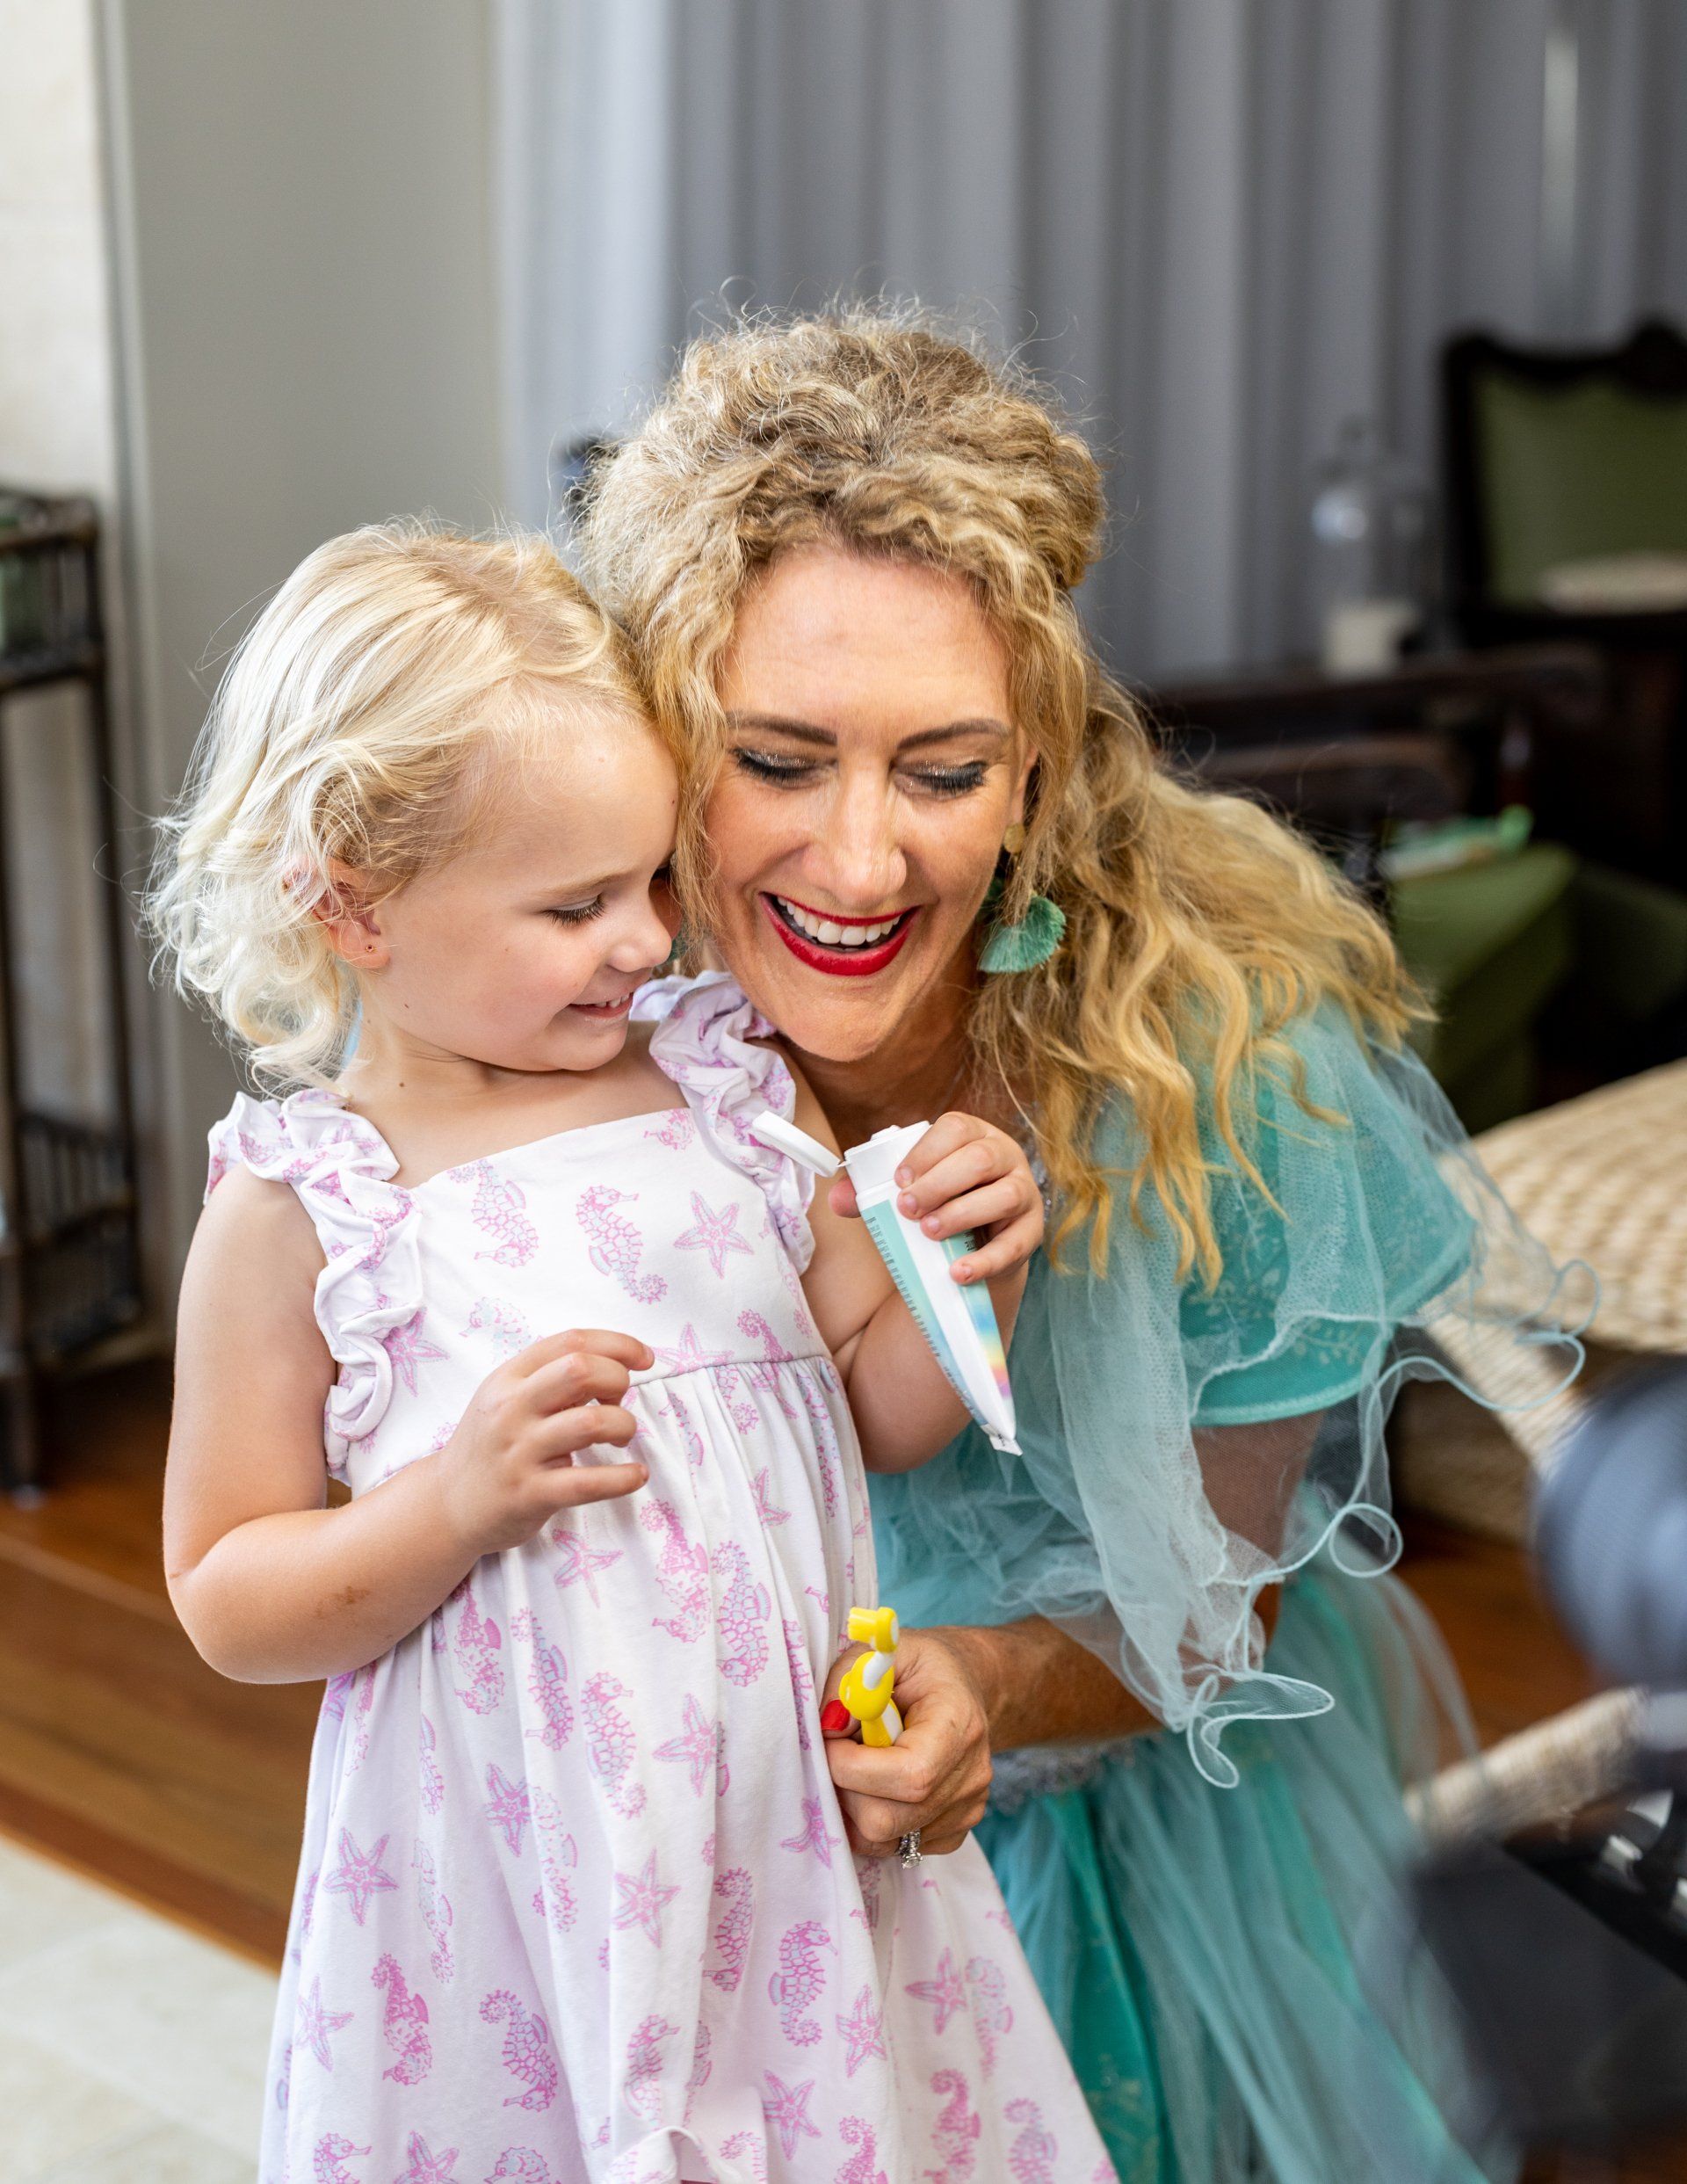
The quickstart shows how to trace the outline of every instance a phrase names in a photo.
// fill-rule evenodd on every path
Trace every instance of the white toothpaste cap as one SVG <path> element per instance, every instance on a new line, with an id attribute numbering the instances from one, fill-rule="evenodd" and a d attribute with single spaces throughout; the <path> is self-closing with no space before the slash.
<path id="1" fill-rule="evenodd" d="M 841 1165 L 840 1156 L 794 1124 L 768 1109 L 755 1118 L 749 1125 L 750 1134 L 764 1145 L 786 1154 L 803 1168 L 821 1177 L 834 1177 Z"/>

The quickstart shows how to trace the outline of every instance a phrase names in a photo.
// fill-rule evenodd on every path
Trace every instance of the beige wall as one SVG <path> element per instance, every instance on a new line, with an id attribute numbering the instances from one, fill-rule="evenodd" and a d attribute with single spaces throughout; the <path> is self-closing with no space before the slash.
<path id="1" fill-rule="evenodd" d="M 0 483 L 47 491 L 91 491 L 109 517 L 116 474 L 112 381 L 91 0 L 0 0 Z M 5 853 L 18 958 L 22 1084 L 33 1102 L 81 1114 L 104 1109 L 110 1059 L 100 1032 L 103 984 L 86 716 L 81 699 L 51 690 L 9 700 L 3 744 L 8 827 Z"/>
<path id="2" fill-rule="evenodd" d="M 363 521 L 422 509 L 478 527 L 497 514 L 499 443 L 489 184 L 488 0 L 100 0 L 112 189 L 123 483 L 136 639 L 135 799 L 154 811 L 177 789 L 217 668 L 258 601 L 322 538 Z M 160 996 L 152 1027 L 159 1082 L 148 1143 L 165 1191 L 158 1265 L 167 1273 L 185 1247 L 203 1180 L 205 1128 L 227 1107 L 235 1078 L 227 1057 L 174 1000 Z"/>

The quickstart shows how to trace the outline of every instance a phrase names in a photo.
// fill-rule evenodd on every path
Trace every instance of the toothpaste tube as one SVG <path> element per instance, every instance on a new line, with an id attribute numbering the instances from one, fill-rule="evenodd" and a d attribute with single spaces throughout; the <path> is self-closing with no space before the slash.
<path id="1" fill-rule="evenodd" d="M 967 1236 L 933 1238 L 898 1210 L 895 1170 L 930 1125 L 921 1123 L 881 1130 L 843 1156 L 864 1220 L 904 1301 L 945 1376 L 995 1448 L 1018 1455 L 1014 1404 L 1001 1335 L 986 1283 L 957 1284 L 950 1268 L 971 1246 Z M 837 1154 L 770 1110 L 750 1123 L 751 1134 L 821 1177 L 833 1176 L 840 1165 Z"/>

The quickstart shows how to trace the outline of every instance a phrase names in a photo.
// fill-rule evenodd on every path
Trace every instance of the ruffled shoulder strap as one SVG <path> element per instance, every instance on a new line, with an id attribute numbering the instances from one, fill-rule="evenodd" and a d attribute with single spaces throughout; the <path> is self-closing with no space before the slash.
<path id="1" fill-rule="evenodd" d="M 807 1215 L 815 1179 L 786 1155 L 764 1145 L 749 1133 L 752 1121 L 768 1108 L 789 1121 L 794 1114 L 795 1088 L 790 1070 L 776 1050 L 757 1042 L 771 1035 L 772 1028 L 726 973 L 712 972 L 696 978 L 660 980 L 640 992 L 634 1014 L 657 1022 L 649 1049 L 652 1058 L 684 1093 L 702 1135 L 723 1159 L 753 1179 L 764 1195 L 775 1230 L 800 1273 L 807 1266 L 815 1248 Z"/>
<path id="2" fill-rule="evenodd" d="M 331 1468 L 341 1469 L 352 1444 L 373 1433 L 389 1405 L 396 1365 L 414 1372 L 414 1359 L 437 1353 L 423 1337 L 424 1300 L 416 1211 L 410 1194 L 394 1182 L 397 1159 L 375 1128 L 325 1090 L 306 1089 L 278 1102 L 238 1096 L 231 1111 L 209 1134 L 210 1159 L 206 1198 L 236 1165 L 291 1187 L 313 1224 L 327 1261 L 315 1285 L 315 1317 L 342 1372 L 328 1399 L 324 1436 Z"/>

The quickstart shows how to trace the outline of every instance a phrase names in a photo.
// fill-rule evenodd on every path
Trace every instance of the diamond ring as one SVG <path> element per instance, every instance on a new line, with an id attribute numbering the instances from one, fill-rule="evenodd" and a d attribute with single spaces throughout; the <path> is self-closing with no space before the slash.
<path id="1" fill-rule="evenodd" d="M 906 1869 L 911 1869 L 922 1864 L 921 1830 L 916 1828 L 901 1836 L 899 1842 L 899 1854 L 901 1865 Z"/>

